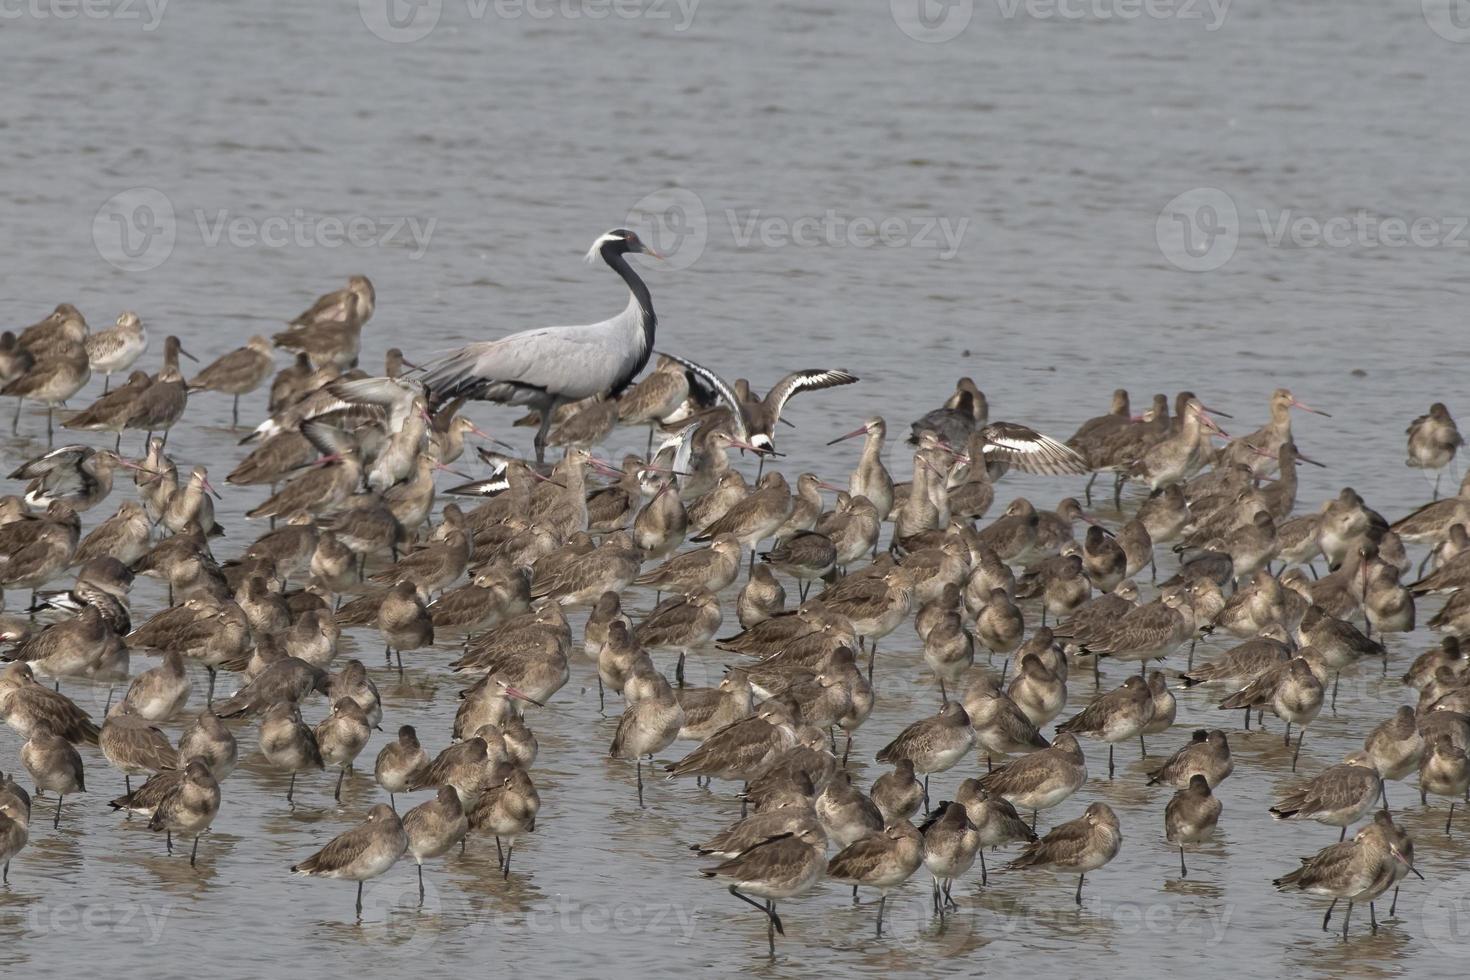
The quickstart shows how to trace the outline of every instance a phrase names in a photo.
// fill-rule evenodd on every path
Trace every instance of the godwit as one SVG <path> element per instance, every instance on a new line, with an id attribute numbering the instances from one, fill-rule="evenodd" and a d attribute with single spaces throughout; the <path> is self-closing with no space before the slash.
<path id="1" fill-rule="evenodd" d="M 401 653 L 405 650 L 413 651 L 432 645 L 434 637 L 433 621 L 425 606 L 416 581 L 405 579 L 392 587 L 380 598 L 376 625 L 385 645 L 385 657 L 389 657 L 396 652 L 400 674 L 403 670 Z"/>
<path id="2" fill-rule="evenodd" d="M 1190 742 L 1170 756 L 1161 767 L 1149 774 L 1148 785 L 1164 784 L 1180 790 L 1188 787 L 1193 776 L 1202 775 L 1211 787 L 1217 786 L 1233 772 L 1233 763 L 1227 737 L 1223 730 L 1195 730 Z"/>
<path id="3" fill-rule="evenodd" d="M 1121 687 L 1106 693 L 1093 700 L 1083 711 L 1057 726 L 1057 732 L 1098 737 L 1109 744 L 1109 777 L 1114 773 L 1114 747 L 1117 742 L 1139 737 L 1142 757 L 1147 755 L 1143 739 L 1144 729 L 1154 717 L 1154 699 L 1148 684 L 1142 677 L 1128 677 Z"/>
<path id="4" fill-rule="evenodd" d="M 795 577 L 800 583 L 800 601 L 805 601 L 807 592 L 812 580 L 826 577 L 837 563 L 837 552 L 832 540 L 825 534 L 814 531 L 800 531 L 780 541 L 770 550 L 761 554 L 762 560 Z"/>
<path id="5" fill-rule="evenodd" d="M 1119 822 L 1113 810 L 1106 803 L 1092 803 L 1080 818 L 1054 827 L 1044 838 L 1028 844 L 1010 868 L 1049 867 L 1060 872 L 1078 872 L 1079 878 L 1075 899 L 1076 904 L 1081 905 L 1081 893 L 1086 873 L 1104 867 L 1118 854 L 1122 840 Z"/>
<path id="6" fill-rule="evenodd" d="M 270 341 L 263 336 L 256 335 L 250 338 L 246 345 L 224 354 L 199 372 L 188 384 L 189 391 L 217 391 L 233 395 L 232 414 L 232 429 L 239 426 L 239 400 L 241 396 L 253 392 L 270 376 L 274 366 Z"/>
<path id="7" fill-rule="evenodd" d="M 39 732 L 55 734 L 74 744 L 97 744 L 100 732 L 88 713 L 79 708 L 71 699 L 38 683 L 29 666 L 23 662 L 8 664 L 0 673 L 0 719 L 19 735 L 29 738 Z"/>
<path id="8" fill-rule="evenodd" d="M 947 701 L 938 714 L 909 725 L 896 738 L 877 753 L 875 757 L 878 762 L 896 763 L 899 759 L 908 759 L 914 763 L 915 771 L 924 775 L 924 799 L 928 800 L 928 781 L 931 774 L 947 771 L 962 759 L 975 744 L 976 734 L 964 707 L 960 702 Z"/>
<path id="9" fill-rule="evenodd" d="M 870 887 L 879 890 L 880 898 L 876 930 L 878 936 L 882 935 L 882 922 L 888 893 L 908 880 L 924 862 L 924 840 L 919 831 L 905 818 L 886 825 L 882 831 L 865 836 L 844 848 L 828 861 L 826 872 L 832 880 L 859 887 Z"/>
<path id="10" fill-rule="evenodd" d="M 104 394 L 108 391 L 111 374 L 127 371 L 147 349 L 149 341 L 147 328 L 135 313 L 123 312 L 117 317 L 114 327 L 91 333 L 86 337 L 84 344 L 92 373 L 104 373 Z"/>
<path id="11" fill-rule="evenodd" d="M 116 466 L 126 465 L 115 452 L 76 445 L 58 447 L 24 464 L 10 474 L 8 478 L 29 480 L 24 499 L 32 507 L 46 507 L 53 501 L 62 501 L 80 513 L 88 510 L 110 495 Z"/>
<path id="12" fill-rule="evenodd" d="M 1166 840 L 1179 846 L 1181 876 L 1185 877 L 1188 873 L 1185 861 L 1185 845 L 1200 843 L 1213 835 L 1222 809 L 1221 801 L 1212 794 L 1210 783 L 1204 775 L 1196 772 L 1189 777 L 1188 784 L 1174 795 L 1166 806 L 1164 818 Z"/>
<path id="13" fill-rule="evenodd" d="M 707 546 L 673 556 L 657 567 L 641 574 L 634 580 L 634 584 L 653 587 L 661 591 L 686 592 L 696 589 L 704 589 L 717 594 L 735 581 L 738 576 L 741 552 L 740 541 L 732 534 L 725 533 L 715 536 Z"/>
<path id="14" fill-rule="evenodd" d="M 753 695 L 748 675 L 743 669 L 733 668 L 723 677 L 718 685 L 712 688 L 684 688 L 674 691 L 684 712 L 684 724 L 677 736 L 681 739 L 702 741 L 727 726 L 749 717 L 752 713 Z"/>
<path id="15" fill-rule="evenodd" d="M 1437 471 L 1433 492 L 1434 499 L 1438 498 L 1439 481 L 1442 469 L 1450 464 L 1459 448 L 1465 443 L 1444 403 L 1436 402 L 1430 406 L 1428 414 L 1417 417 L 1406 430 L 1408 438 L 1406 464 L 1411 467 Z"/>
<path id="16" fill-rule="evenodd" d="M 784 928 L 775 909 L 776 901 L 797 897 L 811 890 L 823 876 L 826 838 L 819 828 L 807 827 L 799 834 L 782 833 L 768 838 L 719 865 L 701 870 L 703 876 L 709 878 L 721 877 L 730 880 L 729 889 L 732 895 L 763 912 L 768 920 L 768 943 L 770 954 L 774 957 L 774 937 L 778 933 L 784 936 Z M 749 896 L 765 899 L 764 905 Z"/>
<path id="17" fill-rule="evenodd" d="M 258 744 L 267 762 L 276 770 L 289 772 L 290 776 L 286 798 L 288 803 L 293 803 L 294 783 L 298 771 L 325 769 L 324 762 L 313 730 L 302 721 L 300 711 L 295 703 L 283 702 L 267 708 L 260 722 Z"/>
<path id="18" fill-rule="evenodd" d="M 207 708 L 198 715 L 194 724 L 183 732 L 178 743 L 180 759 L 199 759 L 205 762 L 216 779 L 222 781 L 233 771 L 237 763 L 238 747 L 234 735 L 211 710 Z"/>
<path id="19" fill-rule="evenodd" d="M 633 677 L 625 683 L 624 694 L 626 704 L 609 751 L 610 757 L 616 759 L 634 758 L 636 766 L 639 806 L 644 807 L 642 763 L 645 756 L 651 760 L 654 754 L 672 744 L 685 724 L 684 710 L 663 675 L 649 670 L 646 680 L 635 685 Z"/>
<path id="20" fill-rule="evenodd" d="M 151 722 L 168 721 L 186 704 L 192 689 L 192 684 L 185 670 L 182 656 L 174 651 L 166 651 L 161 664 L 137 675 L 129 686 L 124 698 L 144 720 Z"/>
<path id="21" fill-rule="evenodd" d="M 172 834 L 177 833 L 193 837 L 190 859 L 191 868 L 196 865 L 199 837 L 212 823 L 218 812 L 221 799 L 220 786 L 204 761 L 194 758 L 180 772 L 180 777 L 158 801 L 153 811 L 149 824 L 149 830 L 165 829 L 167 852 L 172 853 Z"/>
<path id="22" fill-rule="evenodd" d="M 859 463 L 849 477 L 848 492 L 853 497 L 864 496 L 877 511 L 880 521 L 888 519 L 893 505 L 894 491 L 893 480 L 881 459 L 886 437 L 886 423 L 881 416 L 873 416 L 866 421 L 862 427 L 828 442 L 829 446 L 845 440 L 862 436 L 865 440 Z"/>
<path id="23" fill-rule="evenodd" d="M 67 739 L 43 729 L 34 732 L 21 748 L 20 759 L 35 785 L 38 797 L 42 792 L 55 792 L 57 796 L 56 812 L 53 821 L 53 829 L 58 828 L 63 797 L 70 793 L 85 792 L 85 779 L 82 759 L 77 751 Z"/>
<path id="24" fill-rule="evenodd" d="M 1269 810 L 1277 820 L 1310 820 L 1342 828 L 1340 840 L 1345 838 L 1347 828 L 1371 811 L 1382 795 L 1382 780 L 1365 752 L 1347 757 L 1344 763 L 1329 767 L 1283 798 Z"/>
<path id="25" fill-rule="evenodd" d="M 1304 648 L 1299 654 L 1310 654 L 1310 658 L 1299 655 L 1287 663 L 1273 666 L 1242 689 L 1219 704 L 1222 710 L 1268 706 L 1287 723 L 1284 735 L 1284 745 L 1290 745 L 1290 726 L 1294 723 L 1300 727 L 1291 770 L 1295 771 L 1306 727 L 1316 718 L 1324 702 L 1323 678 L 1326 670 L 1318 653 L 1311 648 Z"/>
<path id="26" fill-rule="evenodd" d="M 56 406 L 62 404 L 83 388 L 90 379 L 91 375 L 87 354 L 80 341 L 61 345 L 54 353 L 38 355 L 32 367 L 0 389 L 0 396 L 12 396 L 18 399 L 17 410 L 12 426 L 13 435 L 18 431 L 20 403 L 26 400 L 44 403 L 47 407 L 47 446 L 52 445 L 54 434 L 54 414 Z"/>
<path id="27" fill-rule="evenodd" d="M 442 786 L 438 790 L 435 798 L 420 804 L 407 812 L 402 819 L 403 830 L 407 837 L 407 851 L 413 858 L 417 867 L 420 904 L 425 896 L 422 868 L 424 860 L 441 856 L 463 841 L 469 830 L 469 823 L 457 793 L 452 787 Z"/>
<path id="28" fill-rule="evenodd" d="M 1066 673 L 1064 665 L 1060 670 L 1052 670 L 1037 654 L 1027 653 L 1020 657 L 1017 671 L 1007 688 L 1007 696 L 1032 725 L 1039 727 L 1049 723 L 1059 715 L 1064 708 L 1067 696 Z"/>
<path id="29" fill-rule="evenodd" d="M 141 504 L 132 500 L 124 500 L 114 514 L 99 524 L 79 542 L 72 561 L 83 564 L 104 557 L 114 558 L 124 565 L 131 565 L 144 555 L 149 547 L 152 524 Z"/>
<path id="30" fill-rule="evenodd" d="M 1370 904 L 1397 880 L 1396 864 L 1418 873 L 1400 847 L 1397 836 L 1375 821 L 1359 831 L 1351 841 L 1341 841 L 1319 851 L 1315 856 L 1303 859 L 1300 867 L 1272 882 L 1281 891 L 1293 888 L 1314 894 L 1333 897 L 1333 903 L 1322 920 L 1325 932 L 1332 910 L 1338 900 L 1347 900 L 1348 906 L 1343 925 L 1343 938 L 1347 935 L 1353 903 L 1367 900 Z"/>
<path id="31" fill-rule="evenodd" d="M 989 416 L 988 401 L 972 379 L 964 377 L 957 382 L 955 390 L 941 408 L 933 410 L 911 424 L 910 443 L 918 444 L 923 433 L 932 433 L 953 446 L 964 446 L 971 432 L 988 421 Z"/>
<path id="32" fill-rule="evenodd" d="M 762 456 L 774 451 L 774 431 L 788 400 L 799 392 L 819 390 L 856 383 L 859 379 L 843 369 L 812 369 L 793 371 L 776 382 L 762 399 L 743 398 L 738 391 L 709 369 L 676 355 L 666 355 L 683 366 L 714 392 L 723 404 L 709 415 L 708 424 L 722 428 L 729 428 L 739 440 L 749 443 Z"/>
<path id="33" fill-rule="evenodd" d="M 1364 740 L 1364 751 L 1373 767 L 1377 770 L 1382 780 L 1400 780 L 1417 771 L 1425 748 L 1425 741 L 1419 730 L 1413 707 L 1405 705 L 1400 707 L 1392 717 L 1376 726 Z M 1384 800 L 1387 806 L 1385 785 Z"/>
<path id="34" fill-rule="evenodd" d="M 124 423 L 125 428 L 147 430 L 150 441 L 155 430 L 163 430 L 162 440 L 166 446 L 170 428 L 183 416 L 187 403 L 187 386 L 179 369 L 180 355 L 194 360 L 193 356 L 183 349 L 178 337 L 170 336 L 166 339 L 162 369 L 153 378 L 151 384 L 139 392 L 132 401 Z"/>
<path id="35" fill-rule="evenodd" d="M 152 773 L 177 767 L 180 761 L 177 752 L 164 733 L 137 714 L 133 707 L 125 701 L 115 706 L 108 715 L 100 730 L 98 744 L 108 762 L 125 774 L 125 789 L 131 790 L 130 777 L 135 774 Z"/>
<path id="36" fill-rule="evenodd" d="M 897 819 L 908 819 L 917 813 L 923 802 L 923 785 L 916 777 L 912 759 L 899 759 L 891 771 L 883 773 L 873 783 L 869 796 L 881 814 L 882 824 Z"/>
<path id="37" fill-rule="evenodd" d="M 399 816 L 388 805 L 377 804 L 369 812 L 364 822 L 334 838 L 320 851 L 291 868 L 292 872 L 307 876 L 352 880 L 357 882 L 356 914 L 361 918 L 363 882 L 379 876 L 388 871 L 407 850 L 409 841 Z"/>
<path id="38" fill-rule="evenodd" d="M 1425 736 L 1425 748 L 1419 763 L 1419 782 L 1421 793 L 1421 804 L 1427 804 L 1427 796 L 1431 793 L 1449 798 L 1450 804 L 1444 831 L 1449 834 L 1456 800 L 1462 798 L 1470 789 L 1470 761 L 1462 744 L 1458 744 L 1449 734 L 1437 732 Z"/>
<path id="39" fill-rule="evenodd" d="M 1438 669 L 1443 666 L 1448 666 L 1457 673 L 1463 674 L 1470 669 L 1470 661 L 1462 647 L 1459 638 L 1453 635 L 1442 638 L 1440 646 L 1433 648 L 1415 659 L 1401 679 L 1404 684 L 1422 691 L 1433 679 Z"/>
<path id="40" fill-rule="evenodd" d="M 958 904 L 952 899 L 951 890 L 954 879 L 962 875 L 972 867 L 981 845 L 980 835 L 975 825 L 969 819 L 966 807 L 959 803 L 946 801 L 939 804 L 926 822 L 919 827 L 923 844 L 923 861 L 933 880 L 933 902 L 935 913 L 942 915 L 945 908 L 958 909 Z"/>
<path id="41" fill-rule="evenodd" d="M 965 689 L 962 702 L 976 735 L 976 740 L 986 756 L 987 770 L 992 769 L 992 757 L 1027 753 L 1047 748 L 1049 744 L 1040 734 L 1034 721 L 1008 696 L 999 690 L 988 673 L 982 669 L 976 672 L 974 679 Z M 1030 660 L 1039 665 L 1037 657 L 1030 656 Z"/>
<path id="42" fill-rule="evenodd" d="M 30 813 L 28 807 L 23 806 L 16 799 L 6 799 L 0 802 L 0 861 L 3 861 L 3 874 L 0 874 L 0 881 L 8 885 L 8 873 L 11 860 L 27 844 Z"/>
<path id="43" fill-rule="evenodd" d="M 396 738 L 385 745 L 375 760 L 374 773 L 376 782 L 390 793 L 390 804 L 396 805 L 395 793 L 406 792 L 428 766 L 430 762 L 428 755 L 421 745 L 413 726 L 404 725 L 399 728 Z"/>
<path id="44" fill-rule="evenodd" d="M 504 842 L 505 848 L 500 863 L 504 878 L 508 878 L 511 858 L 516 838 L 535 831 L 535 820 L 540 804 L 540 797 L 528 774 L 521 768 L 509 762 L 501 762 L 496 764 L 485 779 L 483 792 L 468 816 L 470 828 L 495 836 L 498 851 Z"/>
<path id="45" fill-rule="evenodd" d="M 768 701 L 761 705 L 753 716 L 739 721 L 715 732 L 684 758 L 666 768 L 672 778 L 690 775 L 731 780 L 747 780 L 764 769 L 769 760 L 794 744 L 796 739 L 789 711 L 776 702 Z"/>
<path id="46" fill-rule="evenodd" d="M 755 567 L 739 594 L 736 605 L 738 621 L 743 629 L 749 629 L 758 623 L 766 621 L 784 610 L 786 595 L 785 591 L 766 564 Z M 737 541 L 736 573 L 738 576 L 738 545 Z"/>
<path id="47" fill-rule="evenodd" d="M 318 368 L 329 367 L 340 370 L 355 366 L 360 351 L 362 327 L 371 316 L 375 305 L 374 289 L 367 278 L 354 276 L 350 279 L 348 288 L 321 297 L 314 306 L 293 320 L 290 329 L 273 335 L 272 340 L 275 345 L 284 349 L 306 354 Z"/>
<path id="48" fill-rule="evenodd" d="M 1271 419 L 1265 426 L 1248 435 L 1235 439 L 1221 452 L 1220 463 L 1240 463 L 1251 467 L 1258 476 L 1268 473 L 1282 445 L 1292 441 L 1290 414 L 1292 407 L 1327 417 L 1329 413 L 1308 406 L 1297 400 L 1287 388 L 1277 388 L 1269 400 Z"/>
<path id="49" fill-rule="evenodd" d="M 334 793 L 334 800 L 340 803 L 342 786 L 346 772 L 368 741 L 372 730 L 366 714 L 357 701 L 347 697 L 342 697 L 334 702 L 331 713 L 314 728 L 314 736 L 324 765 L 333 765 L 339 767 L 339 776 Z"/>
<path id="50" fill-rule="evenodd" d="M 651 459 L 653 432 L 662 422 L 670 421 L 689 396 L 690 388 L 687 369 L 672 358 L 662 354 L 657 357 L 654 369 L 640 381 L 624 392 L 617 402 L 619 423 L 627 425 L 649 425 L 648 454 Z"/>
<path id="51" fill-rule="evenodd" d="M 761 540 L 771 537 L 792 512 L 793 504 L 789 487 L 784 476 L 774 471 L 762 476 L 755 491 L 736 503 L 722 516 L 704 528 L 702 532 L 691 539 L 696 542 L 706 542 L 722 534 L 732 534 L 743 547 L 750 549 L 750 569 L 754 567 L 755 547 Z"/>

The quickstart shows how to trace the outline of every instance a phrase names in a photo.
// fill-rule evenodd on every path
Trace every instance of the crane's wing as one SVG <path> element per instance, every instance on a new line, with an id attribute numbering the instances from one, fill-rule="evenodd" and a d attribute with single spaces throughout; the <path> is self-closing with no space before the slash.
<path id="1" fill-rule="evenodd" d="M 808 369 L 791 372 L 774 385 L 767 396 L 775 416 L 779 419 L 787 400 L 799 392 L 823 389 L 856 383 L 859 379 L 854 375 L 842 369 Z"/>
<path id="2" fill-rule="evenodd" d="M 683 357 L 662 351 L 655 351 L 660 355 L 668 358 L 683 366 L 695 378 L 715 391 L 718 397 L 729 408 L 733 427 L 738 430 L 730 434 L 742 441 L 748 441 L 750 437 L 740 399 L 732 387 L 713 371 Z"/>

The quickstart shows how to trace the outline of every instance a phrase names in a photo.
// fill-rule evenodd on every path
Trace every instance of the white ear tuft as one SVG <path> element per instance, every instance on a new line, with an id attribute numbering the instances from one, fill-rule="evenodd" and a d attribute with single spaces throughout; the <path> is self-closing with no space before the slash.
<path id="1" fill-rule="evenodd" d="M 607 242 L 624 240 L 622 236 L 609 232 L 604 234 L 595 240 L 585 256 L 585 260 L 590 263 L 594 261 L 599 256 L 601 246 Z"/>

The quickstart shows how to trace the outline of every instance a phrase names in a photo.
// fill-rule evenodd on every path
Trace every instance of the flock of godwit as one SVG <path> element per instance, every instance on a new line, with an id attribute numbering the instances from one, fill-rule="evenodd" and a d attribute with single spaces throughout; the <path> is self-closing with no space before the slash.
<path id="1" fill-rule="evenodd" d="M 150 346 L 145 324 L 131 312 L 96 333 L 71 304 L 0 342 L 0 395 L 46 406 L 48 442 L 56 411 L 102 373 L 105 393 L 61 422 L 66 430 L 115 434 L 113 448 L 63 445 L 17 467 L 0 509 L 0 587 L 32 602 L 7 620 L 0 717 L 25 740 L 18 756 L 36 796 L 52 795 L 51 828 L 98 765 L 121 771 L 125 792 L 109 804 L 188 844 L 191 865 L 221 805 L 253 789 L 244 775 L 221 787 L 247 751 L 284 776 L 336 769 L 335 796 L 385 723 L 390 734 L 372 765 L 386 800 L 290 871 L 359 883 L 384 874 L 407 854 L 419 868 L 476 836 L 494 837 L 504 876 L 518 842 L 538 828 L 535 716 L 576 675 L 622 712 L 608 754 L 626 762 L 640 805 L 659 806 L 651 775 L 738 786 L 743 819 L 691 848 L 707 859 L 689 864 L 764 915 L 770 952 L 785 928 L 776 906 L 829 882 L 877 892 L 880 935 L 887 896 L 925 868 L 937 917 L 958 906 L 951 888 L 995 847 L 1023 844 L 1009 869 L 1047 869 L 1083 880 L 1118 856 L 1125 833 L 1104 801 L 1038 835 L 1038 815 L 1088 791 L 1083 739 L 1107 743 L 1110 780 L 1117 746 L 1184 743 L 1148 771 L 1163 826 L 1127 828 L 1135 838 L 1161 834 L 1184 855 L 1215 833 L 1233 757 L 1224 728 L 1176 734 L 1177 692 L 1207 684 L 1249 731 L 1268 711 L 1281 721 L 1295 771 L 1306 730 L 1336 703 L 1339 675 L 1364 658 L 1388 660 L 1382 634 L 1413 631 L 1421 597 L 1449 594 L 1428 623 L 1445 637 L 1403 673 L 1415 701 L 1362 717 L 1363 750 L 1299 783 L 1270 812 L 1341 828 L 1340 838 L 1274 883 L 1343 902 L 1370 905 L 1413 870 L 1413 841 L 1391 817 L 1384 784 L 1417 775 L 1421 803 L 1470 801 L 1470 662 L 1457 641 L 1470 627 L 1470 483 L 1390 523 L 1351 489 L 1299 514 L 1293 409 L 1310 410 L 1284 388 L 1271 394 L 1266 425 L 1230 439 L 1217 412 L 1187 391 L 1134 415 L 1126 391 L 1064 442 L 990 415 L 986 397 L 970 379 L 911 425 L 912 479 L 895 482 L 884 458 L 889 424 L 879 415 L 831 441 L 864 440 L 848 479 L 836 483 L 774 466 L 783 409 L 795 394 L 859 381 L 838 368 L 788 373 L 763 398 L 684 357 L 656 351 L 652 297 L 626 256 L 657 253 L 620 228 L 592 248 L 629 286 L 628 308 L 600 324 L 530 330 L 413 363 L 393 349 L 382 377 L 358 369 L 361 333 L 377 302 L 365 276 L 320 299 L 272 339 L 257 337 L 185 379 L 179 339 L 167 337 L 157 374 L 132 369 Z M 270 529 L 218 539 L 215 487 L 201 464 L 181 473 L 167 451 L 168 433 L 202 391 L 247 397 L 270 381 L 268 411 L 227 483 L 259 488 L 249 515 Z M 437 755 L 384 713 L 372 671 L 447 670 L 471 680 Z M 1020 497 L 998 507 L 995 490 L 1008 470 L 1061 477 L 1115 475 L 1111 528 L 1072 497 L 1045 511 Z M 875 704 L 875 669 L 932 684 L 935 709 L 880 745 L 861 732 Z M 537 461 L 506 455 L 461 411 L 469 398 L 530 406 Z M 1440 472 L 1463 442 L 1442 403 L 1408 427 L 1408 465 Z M 14 776 L 0 781 L 0 856 L 6 872 L 32 832 L 32 798 Z M 647 452 L 607 462 L 591 451 L 620 425 L 649 429 Z M 128 595 L 137 574 L 166 581 L 170 605 L 135 623 Z M 344 631 L 383 642 L 384 666 L 336 660 Z M 475 437 L 489 474 L 435 486 Z M 81 685 L 117 685 L 99 725 L 66 691 Z M 82 515 L 110 497 L 120 476 L 134 491 L 84 536 Z M 734 664 L 713 687 L 685 686 L 689 661 Z M 877 645 L 911 620 L 919 649 L 880 656 Z M 1194 643 L 1207 633 L 1239 641 L 1212 661 L 1194 660 Z M 848 767 L 854 751 L 883 765 L 866 793 Z M 1086 709 L 1063 720 L 1069 683 L 1098 689 Z M 651 612 L 630 615 L 622 600 L 633 588 L 659 593 Z M 753 486 L 728 455 L 733 449 L 760 457 Z M 145 433 L 140 458 L 120 453 L 124 430 Z M 191 717 L 175 744 L 158 725 Z M 587 609 L 579 645 L 566 613 Z M 548 446 L 566 449 L 550 470 L 539 463 Z M 276 374 L 272 346 L 295 353 Z M 160 659 L 134 673 L 133 652 Z"/>

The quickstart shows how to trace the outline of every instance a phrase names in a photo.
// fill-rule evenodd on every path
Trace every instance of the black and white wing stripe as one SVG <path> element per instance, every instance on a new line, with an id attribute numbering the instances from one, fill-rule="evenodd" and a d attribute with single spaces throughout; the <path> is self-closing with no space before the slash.
<path id="1" fill-rule="evenodd" d="M 983 427 L 980 431 L 985 440 L 983 451 L 987 457 L 995 457 L 1010 463 L 1023 472 L 1038 475 L 1087 474 L 1090 470 L 1087 461 L 1074 450 L 1062 443 L 1023 425 L 1007 422 L 996 422 Z"/>
<path id="2" fill-rule="evenodd" d="M 60 468 L 75 468 L 93 452 L 92 448 L 84 445 L 73 444 L 58 447 L 23 464 L 9 475 L 9 479 L 33 479 L 44 476 Z"/>
<path id="3" fill-rule="evenodd" d="M 337 428 L 318 421 L 308 421 L 301 426 L 300 432 L 322 456 L 339 457 L 358 450 L 358 442 L 354 436 Z"/>
<path id="4" fill-rule="evenodd" d="M 508 460 L 498 454 L 487 452 L 482 448 L 477 450 L 482 459 L 492 465 L 492 475 L 487 478 L 459 485 L 448 489 L 442 492 L 452 495 L 494 497 L 509 489 L 510 484 L 507 473 L 508 469 Z"/>
<path id="5" fill-rule="evenodd" d="M 765 398 L 778 420 L 786 402 L 796 394 L 802 391 L 818 390 L 856 383 L 859 379 L 854 375 L 842 369 L 808 369 L 791 372 L 775 384 Z"/>
<path id="6" fill-rule="evenodd" d="M 737 430 L 729 434 L 741 441 L 749 441 L 750 435 L 739 396 L 731 386 L 711 370 L 685 358 L 663 351 L 655 351 L 659 354 L 681 365 L 715 392 L 730 411 L 733 427 Z"/>

